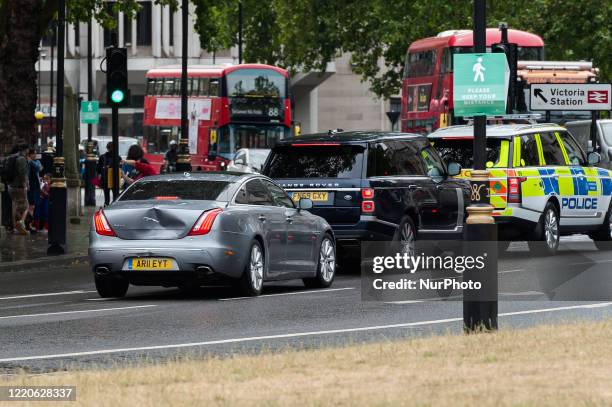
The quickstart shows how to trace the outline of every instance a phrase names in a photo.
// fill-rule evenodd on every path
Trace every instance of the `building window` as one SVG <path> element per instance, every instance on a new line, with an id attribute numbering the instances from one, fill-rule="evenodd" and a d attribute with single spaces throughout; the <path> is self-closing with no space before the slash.
<path id="1" fill-rule="evenodd" d="M 137 45 L 142 46 L 150 46 L 152 42 L 152 6 L 151 2 L 139 2 L 140 8 L 137 14 Z"/>
<path id="2" fill-rule="evenodd" d="M 169 19 L 169 45 L 172 46 L 174 45 L 174 14 L 171 10 L 170 12 Z"/>
<path id="3" fill-rule="evenodd" d="M 124 14 L 123 23 L 123 34 L 124 44 L 127 48 L 128 47 L 132 45 L 132 20 L 128 16 Z"/>
<path id="4" fill-rule="evenodd" d="M 112 34 L 114 30 L 110 30 L 106 27 L 104 30 L 104 47 L 108 47 L 113 45 L 112 40 Z M 113 10 L 114 2 L 108 2 L 105 4 L 106 12 L 116 21 L 118 21 L 118 15 L 115 11 L 114 13 Z"/>

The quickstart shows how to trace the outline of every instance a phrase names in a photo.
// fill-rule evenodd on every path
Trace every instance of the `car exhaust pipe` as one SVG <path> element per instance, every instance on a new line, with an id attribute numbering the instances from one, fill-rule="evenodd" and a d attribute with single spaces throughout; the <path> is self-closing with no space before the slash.
<path id="1" fill-rule="evenodd" d="M 100 266 L 95 269 L 96 274 L 101 275 L 106 275 L 110 274 L 110 270 L 108 267 L 104 266 Z"/>
<path id="2" fill-rule="evenodd" d="M 213 274 L 213 270 L 208 266 L 198 266 L 197 268 L 196 266 L 196 271 L 200 274 L 208 275 Z"/>

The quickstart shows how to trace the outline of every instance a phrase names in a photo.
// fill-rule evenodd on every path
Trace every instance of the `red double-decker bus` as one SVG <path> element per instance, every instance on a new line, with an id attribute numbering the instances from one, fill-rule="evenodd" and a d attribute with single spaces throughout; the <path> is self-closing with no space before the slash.
<path id="1" fill-rule="evenodd" d="M 471 30 L 457 30 L 442 32 L 436 36 L 415 41 L 409 47 L 406 55 L 402 89 L 401 108 L 401 131 L 427 133 L 440 127 L 460 123 L 461 119 L 453 115 L 452 89 L 453 83 L 453 55 L 459 53 L 473 53 L 473 36 Z M 531 60 L 540 61 L 544 59 L 544 41 L 537 35 L 523 31 L 508 29 L 508 42 L 518 44 L 518 59 L 524 61 Z M 501 41 L 501 32 L 497 29 L 486 29 L 486 43 L 488 48 Z"/>
<path id="2" fill-rule="evenodd" d="M 292 119 L 288 74 L 286 70 L 272 66 L 260 64 L 243 64 L 241 65 L 193 66 L 188 67 L 188 88 L 189 140 L 192 166 L 194 170 L 216 170 L 223 169 L 239 148 L 262 148 L 271 147 L 275 141 L 290 134 Z M 178 141 L 181 121 L 181 105 L 180 92 L 181 70 L 179 65 L 152 69 L 147 72 L 147 88 L 144 103 L 144 147 L 147 153 L 146 158 L 154 165 L 160 167 L 163 163 L 165 153 L 173 140 Z"/>

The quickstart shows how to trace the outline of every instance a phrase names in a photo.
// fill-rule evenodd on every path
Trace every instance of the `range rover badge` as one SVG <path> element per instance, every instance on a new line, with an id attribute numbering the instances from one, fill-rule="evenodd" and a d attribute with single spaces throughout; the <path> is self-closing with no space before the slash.
<path id="1" fill-rule="evenodd" d="M 350 201 L 352 198 L 352 196 L 347 194 L 347 195 L 344 196 L 344 199 L 348 201 Z"/>

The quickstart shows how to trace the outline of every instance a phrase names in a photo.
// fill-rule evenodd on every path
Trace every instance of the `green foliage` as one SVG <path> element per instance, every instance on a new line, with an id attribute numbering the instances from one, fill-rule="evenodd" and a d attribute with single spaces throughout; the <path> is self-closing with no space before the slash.
<path id="1" fill-rule="evenodd" d="M 279 65 L 292 70 L 321 70 L 341 52 L 351 52 L 354 71 L 362 76 L 364 81 L 369 81 L 373 92 L 380 96 L 388 97 L 399 92 L 405 55 L 408 45 L 415 40 L 435 35 L 442 30 L 471 28 L 472 2 L 440 0 L 333 0 L 271 0 L 264 2 L 256 0 L 243 0 L 244 42 L 245 61 L 250 62 L 264 62 Z M 500 21 L 508 22 L 510 27 L 533 32 L 542 36 L 546 43 L 547 59 L 572 60 L 593 60 L 595 65 L 600 68 L 602 82 L 610 80 L 612 74 L 610 21 L 612 16 L 612 3 L 608 0 L 515 0 L 511 1 L 488 1 L 488 27 L 496 27 Z M 193 0 L 197 8 L 197 30 L 201 37 L 202 46 L 210 51 L 226 48 L 237 44 L 238 15 L 238 0 Z"/>

